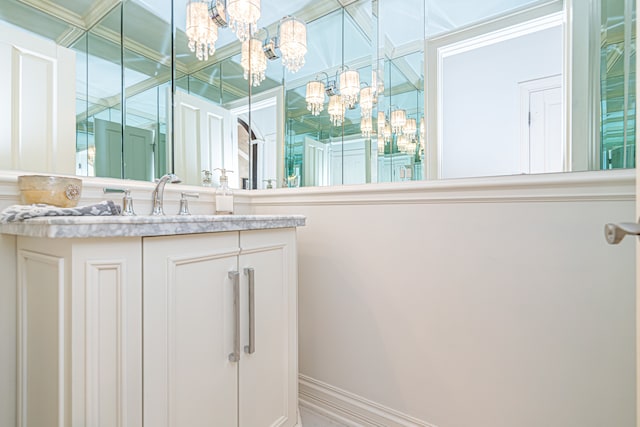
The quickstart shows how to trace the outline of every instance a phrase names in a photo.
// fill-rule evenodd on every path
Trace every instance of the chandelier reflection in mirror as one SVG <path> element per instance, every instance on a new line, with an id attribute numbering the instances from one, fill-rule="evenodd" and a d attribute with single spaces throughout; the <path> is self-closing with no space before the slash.
<path id="1" fill-rule="evenodd" d="M 278 35 L 271 39 L 266 29 L 267 36 L 264 42 L 255 35 L 258 31 L 257 21 L 260 16 L 260 0 L 202 0 L 188 0 L 186 12 L 186 34 L 189 40 L 188 45 L 191 51 L 196 53 L 196 57 L 200 60 L 207 60 L 215 53 L 215 44 L 218 38 L 218 29 L 229 26 L 242 43 L 241 64 L 243 68 L 245 80 L 251 78 L 251 85 L 258 86 L 264 79 L 264 73 L 266 69 L 266 59 L 274 60 L 279 57 L 276 48 L 281 52 L 283 65 L 291 72 L 296 73 L 305 63 L 305 56 L 307 52 L 306 24 L 302 20 L 289 16 L 283 17 L 278 26 Z"/>
<path id="2" fill-rule="evenodd" d="M 267 66 L 267 59 L 262 48 L 262 41 L 254 36 L 242 43 L 241 60 L 241 65 L 244 71 L 243 75 L 245 80 L 249 80 L 252 85 L 256 87 L 260 85 L 261 82 L 265 80 L 265 73 Z"/>
<path id="3" fill-rule="evenodd" d="M 370 136 L 373 130 L 372 117 L 373 106 L 377 101 L 377 94 L 378 83 L 372 86 L 360 81 L 360 76 L 358 70 L 350 70 L 345 66 L 337 69 L 334 80 L 329 80 L 329 75 L 325 72 L 320 72 L 313 81 L 307 82 L 305 100 L 307 104 L 307 110 L 317 117 L 324 109 L 325 92 L 329 97 L 329 105 L 328 110 L 331 122 L 335 127 L 343 123 L 345 108 L 354 109 L 359 99 L 361 111 L 361 130 L 363 134 Z M 324 82 L 320 76 L 324 74 Z M 337 108 L 339 102 L 341 107 Z"/>
<path id="4" fill-rule="evenodd" d="M 260 0 L 227 0 L 227 4 L 228 24 L 232 31 L 234 31 L 241 42 L 246 42 L 254 34 L 257 27 L 257 23 L 261 13 Z M 219 1 L 215 3 L 220 3 Z"/>

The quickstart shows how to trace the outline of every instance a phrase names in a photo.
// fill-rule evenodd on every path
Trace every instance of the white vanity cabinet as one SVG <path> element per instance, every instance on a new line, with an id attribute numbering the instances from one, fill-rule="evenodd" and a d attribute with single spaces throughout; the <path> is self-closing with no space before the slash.
<path id="1" fill-rule="evenodd" d="M 27 237 L 10 228 L 17 235 L 19 304 L 18 427 L 108 427 L 192 427 L 205 426 L 238 427 L 297 426 L 297 342 L 297 263 L 295 226 L 276 228 L 146 237 L 63 238 Z"/>
<path id="2" fill-rule="evenodd" d="M 196 426 L 289 427 L 297 424 L 297 311 L 295 229 L 280 229 L 195 235 L 145 238 L 143 242 L 144 286 L 144 425 L 150 427 Z"/>
<path id="3" fill-rule="evenodd" d="M 18 240 L 18 415 L 18 427 L 120 426 L 135 427 L 142 425 L 142 247 L 140 238 L 80 239 L 46 239 L 20 236 Z"/>

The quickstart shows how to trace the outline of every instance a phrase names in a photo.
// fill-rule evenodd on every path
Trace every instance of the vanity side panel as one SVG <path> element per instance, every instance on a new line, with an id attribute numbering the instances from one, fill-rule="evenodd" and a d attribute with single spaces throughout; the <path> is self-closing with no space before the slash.
<path id="1" fill-rule="evenodd" d="M 65 350 L 69 337 L 67 311 L 69 307 L 68 267 L 69 263 L 68 253 L 30 245 L 28 239 L 18 238 L 17 264 L 18 268 L 17 293 L 18 306 L 17 397 L 17 427 L 36 427 L 44 425 L 63 427 L 67 424 L 69 407 L 67 397 L 69 386 L 69 363 L 68 354 Z"/>
<path id="2" fill-rule="evenodd" d="M 2 279 L 0 279 L 0 407 L 0 426 L 16 426 L 16 346 L 17 336 L 16 321 L 17 317 L 16 270 L 16 240 L 15 236 L 0 234 L 0 271 L 2 271 Z M 4 208 L 1 201 L 0 208 Z"/>

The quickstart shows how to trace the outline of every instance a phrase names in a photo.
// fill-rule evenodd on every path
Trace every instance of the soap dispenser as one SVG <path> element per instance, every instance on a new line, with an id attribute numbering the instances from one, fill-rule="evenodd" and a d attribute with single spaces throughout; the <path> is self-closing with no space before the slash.
<path id="1" fill-rule="evenodd" d="M 214 170 L 221 170 L 220 185 L 216 190 L 215 201 L 215 214 L 220 215 L 233 213 L 233 194 L 231 190 L 228 185 L 228 178 L 226 175 L 227 172 L 234 172 L 223 168 L 218 168 Z"/>

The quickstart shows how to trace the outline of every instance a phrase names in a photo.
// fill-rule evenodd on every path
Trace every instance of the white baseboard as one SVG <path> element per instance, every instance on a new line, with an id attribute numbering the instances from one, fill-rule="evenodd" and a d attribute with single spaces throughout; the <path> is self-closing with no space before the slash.
<path id="1" fill-rule="evenodd" d="M 351 427 L 436 427 L 436 426 L 376 403 L 354 394 L 309 377 L 304 375 L 299 375 L 299 405 L 339 423 Z"/>

